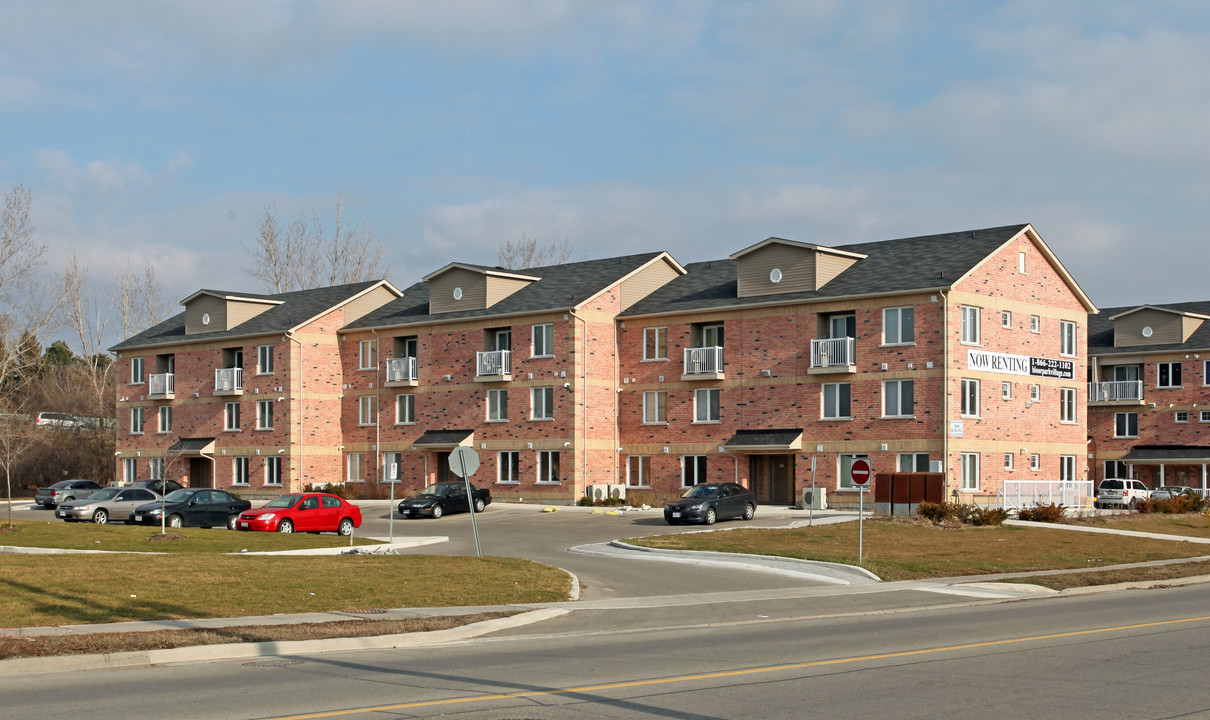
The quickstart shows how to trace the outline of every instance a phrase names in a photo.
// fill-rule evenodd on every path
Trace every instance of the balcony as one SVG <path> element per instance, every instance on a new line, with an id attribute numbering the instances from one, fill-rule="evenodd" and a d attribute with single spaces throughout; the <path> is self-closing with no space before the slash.
<path id="1" fill-rule="evenodd" d="M 847 337 L 830 339 L 813 339 L 810 346 L 811 364 L 808 374 L 845 373 L 856 373 L 855 339 Z"/>
<path id="2" fill-rule="evenodd" d="M 242 373 L 242 368 L 224 368 L 215 370 L 215 379 L 214 394 L 217 396 L 238 396 L 243 394 Z"/>
<path id="3" fill-rule="evenodd" d="M 172 373 L 160 373 L 148 375 L 148 391 L 147 398 L 154 400 L 170 400 L 174 399 L 174 381 L 175 375 Z"/>
<path id="4" fill-rule="evenodd" d="M 1111 381 L 1109 382 L 1089 382 L 1088 387 L 1088 405 L 1143 405 L 1143 381 Z"/>
<path id="5" fill-rule="evenodd" d="M 507 350 L 477 352 L 476 382 L 482 382 L 507 381 L 511 380 L 511 352 Z"/>
<path id="6" fill-rule="evenodd" d="M 385 387 L 414 387 L 418 385 L 418 365 L 416 357 L 389 358 L 385 361 L 386 367 L 386 374 Z"/>
<path id="7" fill-rule="evenodd" d="M 682 381 L 718 380 L 724 379 L 724 347 L 710 347 L 684 348 L 684 373 L 682 377 Z"/>

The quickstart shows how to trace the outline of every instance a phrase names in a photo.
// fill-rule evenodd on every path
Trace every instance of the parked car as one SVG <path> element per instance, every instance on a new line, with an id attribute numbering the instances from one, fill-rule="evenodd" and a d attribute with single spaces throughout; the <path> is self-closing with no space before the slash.
<path id="1" fill-rule="evenodd" d="M 87 498 L 73 500 L 61 503 L 55 513 L 57 517 L 69 522 L 78 521 L 91 521 L 98 524 L 104 524 L 110 521 L 129 522 L 129 516 L 135 508 L 146 503 L 159 500 L 160 496 L 151 490 L 143 488 L 122 488 L 110 487 L 100 489 Z"/>
<path id="2" fill-rule="evenodd" d="M 447 513 L 468 511 L 470 507 L 464 481 L 446 481 L 429 485 L 414 496 L 403 500 L 398 505 L 398 512 L 405 517 L 412 517 L 422 515 L 430 515 L 434 518 L 438 518 Z M 473 506 L 475 512 L 482 512 L 491 501 L 490 491 L 486 488 L 479 488 L 472 485 Z"/>
<path id="3" fill-rule="evenodd" d="M 1095 507 L 1120 506 L 1134 508 L 1138 502 L 1150 498 L 1150 492 L 1141 481 L 1132 479 L 1105 479 L 1098 485 Z"/>
<path id="4" fill-rule="evenodd" d="M 136 481 L 125 487 L 130 487 L 147 489 L 155 492 L 158 496 L 163 495 L 185 487 L 176 481 L 160 479 L 162 480 Z"/>
<path id="5" fill-rule="evenodd" d="M 53 509 L 62 502 L 89 497 L 98 490 L 102 489 L 101 485 L 92 480 L 78 479 L 71 479 L 57 482 L 47 487 L 38 489 L 35 495 L 35 502 L 47 508 Z"/>
<path id="6" fill-rule="evenodd" d="M 39 412 L 34 417 L 34 422 L 36 426 L 42 427 L 65 428 L 81 428 L 87 425 L 84 421 L 69 414 L 57 412 Z"/>
<path id="7" fill-rule="evenodd" d="M 1170 499 L 1181 495 L 1188 494 L 1198 495 L 1197 491 L 1191 487 L 1185 486 L 1162 486 L 1151 491 L 1150 495 L 1151 499 Z"/>
<path id="8" fill-rule="evenodd" d="M 343 536 L 352 535 L 354 529 L 360 527 L 362 520 L 360 508 L 335 495 L 326 493 L 293 493 L 277 497 L 260 508 L 247 510 L 240 514 L 236 522 L 236 529 L 243 530 L 288 533 L 297 532 L 335 532 Z"/>
<path id="9" fill-rule="evenodd" d="M 699 522 L 710 525 L 721 519 L 734 518 L 753 519 L 756 508 L 756 501 L 754 493 L 736 482 L 698 484 L 688 489 L 679 500 L 666 504 L 664 511 L 664 516 L 667 523 L 673 526 L 682 522 Z"/>
<path id="10" fill-rule="evenodd" d="M 222 490 L 202 488 L 182 488 L 171 492 L 158 501 L 143 504 L 135 508 L 130 517 L 133 524 L 160 525 L 162 516 L 167 527 L 196 526 L 206 528 L 223 525 L 233 530 L 239 514 L 251 508 L 251 503 Z"/>

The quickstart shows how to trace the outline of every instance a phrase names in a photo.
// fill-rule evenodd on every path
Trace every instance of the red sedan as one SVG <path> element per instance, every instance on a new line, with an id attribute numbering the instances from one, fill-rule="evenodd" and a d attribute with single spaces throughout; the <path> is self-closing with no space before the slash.
<path id="1" fill-rule="evenodd" d="M 235 522 L 235 529 L 242 530 L 289 533 L 298 532 L 335 532 L 343 536 L 352 535 L 354 528 L 360 527 L 362 519 L 359 507 L 348 502 L 338 496 L 325 493 L 293 493 L 280 496 L 261 507 L 244 511 Z"/>

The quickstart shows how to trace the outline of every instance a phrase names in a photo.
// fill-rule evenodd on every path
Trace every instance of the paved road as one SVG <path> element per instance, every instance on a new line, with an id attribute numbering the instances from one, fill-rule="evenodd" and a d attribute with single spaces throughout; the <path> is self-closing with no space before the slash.
<path id="1" fill-rule="evenodd" d="M 1028 717 L 1043 720 L 1092 717 L 1153 718 L 1210 716 L 1210 687 L 1204 681 L 1204 657 L 1210 641 L 1210 585 L 1145 592 L 1115 592 L 1012 603 L 994 603 L 903 588 L 859 592 L 854 606 L 847 595 L 779 599 L 728 597 L 666 613 L 660 626 L 630 624 L 634 616 L 610 610 L 568 628 L 551 626 L 439 647 L 335 653 L 146 668 L 115 673 L 77 673 L 5 678 L 0 695 L 6 717 L 29 719 L 79 717 L 101 720 L 172 716 L 184 720 L 304 717 L 394 718 L 442 716 L 478 720 L 513 718 L 926 718 L 953 715 L 972 718 Z M 656 602 L 647 613 L 664 612 Z"/>

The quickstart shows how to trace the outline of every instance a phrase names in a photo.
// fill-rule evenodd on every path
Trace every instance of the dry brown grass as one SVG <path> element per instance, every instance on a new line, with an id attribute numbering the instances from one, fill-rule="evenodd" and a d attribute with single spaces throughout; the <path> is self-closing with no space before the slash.
<path id="1" fill-rule="evenodd" d="M 1158 582 L 1206 575 L 1210 575 L 1210 562 L 1200 561 L 1167 565 L 1130 568 L 1123 568 L 1083 573 L 1073 573 L 1015 578 L 1006 581 L 1039 585 L 1058 590 L 1130 582 Z"/>
<path id="2" fill-rule="evenodd" d="M 142 651 L 217 644 L 295 641 L 322 639 L 376 636 L 442 630 L 513 615 L 518 612 L 490 612 L 464 615 L 420 618 L 404 620 L 356 620 L 265 626 L 239 626 L 209 629 L 170 630 L 132 633 L 106 633 L 25 638 L 0 636 L 0 659 Z"/>

